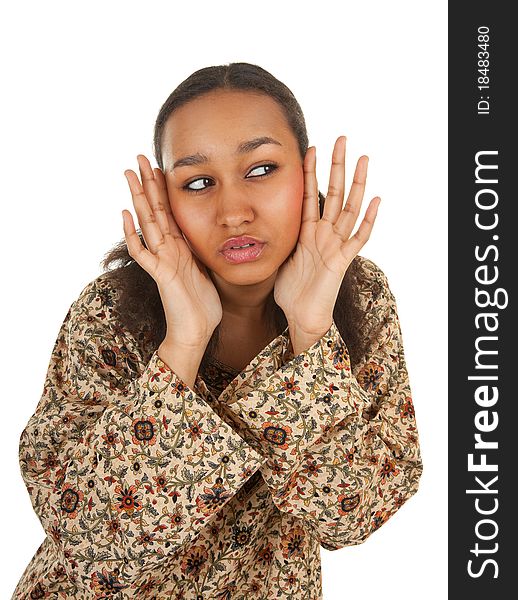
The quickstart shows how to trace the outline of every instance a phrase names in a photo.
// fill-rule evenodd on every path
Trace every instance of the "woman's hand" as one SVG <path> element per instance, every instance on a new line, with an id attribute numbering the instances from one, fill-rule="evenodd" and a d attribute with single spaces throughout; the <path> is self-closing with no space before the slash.
<path id="1" fill-rule="evenodd" d="M 309 147 L 304 160 L 304 195 L 301 227 L 295 252 L 280 268 L 275 282 L 274 299 L 283 310 L 289 324 L 290 334 L 295 354 L 320 339 L 332 324 L 334 307 L 341 283 L 348 267 L 369 238 L 381 199 L 377 197 L 372 199 L 356 232 L 350 237 L 359 214 L 364 194 L 367 172 L 368 156 L 362 156 L 358 161 L 347 201 L 343 209 L 345 178 L 345 135 L 337 139 L 333 152 L 329 184 L 322 219 L 319 215 L 318 188 L 315 169 L 316 163 L 316 147 Z"/>
<path id="2" fill-rule="evenodd" d="M 165 179 L 161 170 L 157 168 L 153 170 L 146 156 L 137 156 L 142 182 L 142 186 L 135 171 L 128 170 L 124 172 L 129 184 L 136 213 L 147 248 L 143 246 L 135 229 L 131 212 L 123 210 L 124 232 L 130 256 L 156 281 L 165 312 L 167 331 L 165 341 L 172 346 L 178 347 L 195 348 L 202 346 L 204 350 L 214 330 L 222 318 L 222 308 L 219 295 L 203 264 L 194 256 L 172 214 L 169 201 Z"/>

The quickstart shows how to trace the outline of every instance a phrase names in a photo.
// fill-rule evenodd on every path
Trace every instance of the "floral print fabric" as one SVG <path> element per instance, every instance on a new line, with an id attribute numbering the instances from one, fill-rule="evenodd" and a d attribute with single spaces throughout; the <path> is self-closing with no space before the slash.
<path id="1" fill-rule="evenodd" d="M 361 543 L 391 517 L 417 490 L 422 468 L 416 423 L 395 301 L 384 274 L 372 261 L 359 257 L 365 276 L 361 296 L 368 326 L 380 332 L 361 364 L 352 371 L 347 346 L 334 322 L 322 338 L 296 357 L 290 351 L 288 328 L 265 347 L 240 374 L 215 362 L 198 375 L 192 390 L 152 351 L 147 363 L 136 342 L 115 320 L 116 292 L 102 275 L 85 287 L 65 317 L 52 352 L 42 397 L 21 435 L 19 449 L 21 474 L 46 536 L 17 585 L 13 598 L 136 599 L 222 599 L 277 598 L 318 600 L 322 598 L 320 546 L 330 550 Z"/>

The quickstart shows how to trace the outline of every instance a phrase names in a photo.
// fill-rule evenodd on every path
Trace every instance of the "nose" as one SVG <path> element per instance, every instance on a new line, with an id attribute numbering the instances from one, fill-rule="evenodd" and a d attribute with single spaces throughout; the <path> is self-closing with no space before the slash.
<path id="1" fill-rule="evenodd" d="M 216 217 L 218 225 L 225 225 L 231 228 L 237 228 L 243 223 L 253 222 L 255 215 L 252 201 L 247 195 L 245 191 L 241 188 L 233 189 L 227 188 L 226 190 L 222 190 L 218 196 L 217 201 L 217 213 Z"/>

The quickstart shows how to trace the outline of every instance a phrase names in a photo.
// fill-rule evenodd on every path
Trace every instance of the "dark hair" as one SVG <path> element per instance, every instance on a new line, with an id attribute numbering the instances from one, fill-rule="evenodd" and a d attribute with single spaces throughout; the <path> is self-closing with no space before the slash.
<path id="1" fill-rule="evenodd" d="M 300 106 L 290 89 L 263 68 L 249 63 L 239 62 L 203 68 L 193 73 L 174 90 L 163 104 L 156 119 L 153 142 L 155 159 L 163 171 L 162 148 L 163 130 L 168 119 L 175 110 L 192 100 L 214 90 L 244 90 L 253 93 L 265 94 L 275 100 L 281 108 L 289 126 L 297 140 L 302 161 L 308 148 L 308 136 L 304 117 Z M 106 253 L 101 263 L 102 269 L 109 271 L 103 276 L 109 278 L 119 293 L 116 312 L 121 323 L 142 345 L 143 357 L 151 351 L 159 346 L 166 333 L 165 315 L 156 282 L 128 253 L 125 237 Z M 359 306 L 358 279 L 361 275 L 358 258 L 354 258 L 345 275 L 336 300 L 333 318 L 349 350 L 352 364 L 356 364 L 362 356 L 368 341 L 361 333 L 361 325 L 365 315 Z M 287 326 L 286 318 L 281 308 L 275 303 L 272 290 L 267 302 L 266 312 L 267 326 L 273 336 L 279 335 Z M 220 339 L 220 327 L 218 324 L 207 346 L 201 365 L 205 367 L 216 353 Z M 322 217 L 325 198 L 319 191 L 319 209 Z M 141 243 L 145 245 L 142 233 L 137 230 Z M 114 268 L 110 270 L 115 263 L 120 263 Z"/>

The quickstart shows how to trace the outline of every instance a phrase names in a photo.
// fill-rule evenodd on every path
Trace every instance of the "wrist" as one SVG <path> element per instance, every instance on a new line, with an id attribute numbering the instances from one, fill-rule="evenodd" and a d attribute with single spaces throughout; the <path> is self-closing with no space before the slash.
<path id="1" fill-rule="evenodd" d="M 157 355 L 167 368 L 175 373 L 179 379 L 193 391 L 196 379 L 205 348 L 201 347 L 197 347 L 187 346 L 164 340 L 157 349 Z"/>
<path id="2" fill-rule="evenodd" d="M 296 324 L 289 323 L 289 332 L 292 350 L 295 357 L 308 349 L 321 339 L 331 326 L 331 322 L 325 330 L 313 332 L 306 331 Z"/>
<path id="3" fill-rule="evenodd" d="M 187 352 L 190 355 L 203 357 L 203 355 L 209 342 L 209 339 L 195 342 L 186 342 L 185 339 L 177 340 L 170 336 L 166 335 L 162 341 L 159 347 L 167 351 L 171 350 Z"/>

